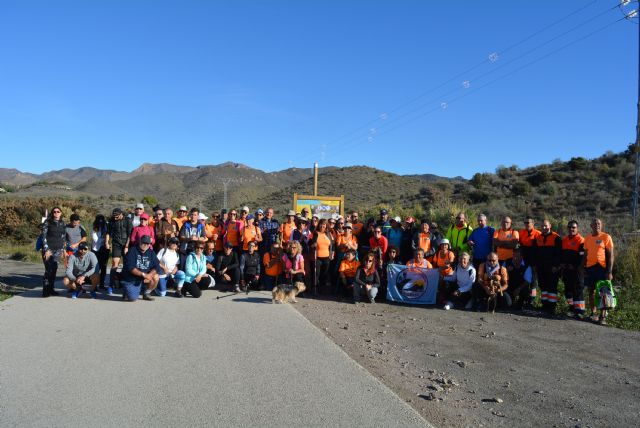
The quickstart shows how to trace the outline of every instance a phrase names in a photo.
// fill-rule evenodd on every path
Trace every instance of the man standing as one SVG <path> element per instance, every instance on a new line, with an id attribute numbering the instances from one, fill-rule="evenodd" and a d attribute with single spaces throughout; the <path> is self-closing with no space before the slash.
<path id="1" fill-rule="evenodd" d="M 557 301 L 557 288 L 559 276 L 560 253 L 562 246 L 562 241 L 559 235 L 551 230 L 551 225 L 549 220 L 544 220 L 542 224 L 542 231 L 536 240 L 536 264 L 539 284 L 542 294 L 542 310 L 550 315 L 554 314 Z"/>
<path id="2" fill-rule="evenodd" d="M 127 216 L 130 220 L 134 228 L 140 225 L 140 217 L 144 212 L 144 204 L 140 203 L 138 203 L 135 208 L 133 213 L 128 214 L 128 216 Z"/>
<path id="3" fill-rule="evenodd" d="M 600 321 L 596 311 L 595 302 L 595 288 L 599 280 L 613 280 L 612 271 L 614 263 L 614 245 L 611 236 L 601 231 L 603 226 L 601 219 L 595 217 L 591 223 L 592 233 L 585 237 L 584 246 L 585 250 L 586 268 L 585 276 L 586 284 L 589 290 L 590 298 L 590 304 L 593 321 Z"/>
<path id="4" fill-rule="evenodd" d="M 449 227 L 445 237 L 450 243 L 451 249 L 456 255 L 462 252 L 470 253 L 471 251 L 470 245 L 468 244 L 468 240 L 473 230 L 466 222 L 466 218 L 465 213 L 461 212 L 456 215 L 456 222 Z"/>
<path id="5" fill-rule="evenodd" d="M 477 272 L 481 263 L 482 263 L 486 260 L 489 253 L 493 251 L 493 237 L 495 233 L 495 229 L 487 225 L 487 217 L 483 214 L 479 214 L 477 218 L 478 227 L 472 231 L 471 235 L 469 236 L 468 243 L 473 252 L 473 265 Z"/>
<path id="6" fill-rule="evenodd" d="M 76 254 L 79 246 L 82 243 L 86 243 L 87 239 L 87 234 L 85 228 L 81 224 L 80 216 L 75 213 L 70 216 L 70 223 L 66 225 L 65 231 L 67 246 L 67 255 Z"/>
<path id="7" fill-rule="evenodd" d="M 277 219 L 274 218 L 274 212 L 273 208 L 267 208 L 264 218 L 260 221 L 258 226 L 260 227 L 263 240 L 260 246 L 260 253 L 263 254 L 269 252 L 273 244 L 278 242 L 278 237 L 280 230 L 280 225 Z"/>
<path id="8" fill-rule="evenodd" d="M 112 294 L 116 283 L 117 270 L 120 264 L 121 258 L 125 256 L 128 250 L 129 240 L 133 227 L 129 218 L 125 217 L 123 211 L 119 208 L 115 208 L 112 212 L 112 218 L 108 225 L 105 243 L 105 247 L 111 251 L 112 261 L 112 266 L 110 271 L 109 286 L 107 290 L 108 294 Z"/>
<path id="9" fill-rule="evenodd" d="M 364 226 L 362 222 L 359 219 L 359 214 L 357 211 L 353 211 L 351 215 L 351 222 L 353 230 L 353 234 L 359 239 L 359 238 Z"/>
<path id="10" fill-rule="evenodd" d="M 180 242 L 180 262 L 181 270 L 184 271 L 186 258 L 195 249 L 195 245 L 199 242 L 205 243 L 207 239 L 205 227 L 203 223 L 199 221 L 199 212 L 198 208 L 191 208 L 189 215 L 189 221 L 184 222 L 180 230 L 179 236 Z"/>
<path id="11" fill-rule="evenodd" d="M 388 237 L 389 232 L 391 229 L 391 223 L 389 219 L 388 211 L 385 209 L 381 209 L 380 212 L 380 217 L 375 226 L 380 228 L 384 237 Z"/>
<path id="12" fill-rule="evenodd" d="M 501 222 L 501 228 L 494 233 L 493 245 L 498 256 L 500 263 L 504 266 L 513 256 L 513 250 L 517 245 L 519 241 L 519 233 L 512 228 L 512 222 L 510 217 L 504 216 Z"/>
<path id="13" fill-rule="evenodd" d="M 147 235 L 142 236 L 137 246 L 132 247 L 127 253 L 124 264 L 122 284 L 123 286 L 123 299 L 133 302 L 137 300 L 142 288 L 143 294 L 143 300 L 151 301 L 155 299 L 148 294 L 155 289 L 158 283 L 160 267 L 158 259 L 155 253 L 151 247 L 151 237 Z"/>
<path id="14" fill-rule="evenodd" d="M 186 206 L 182 205 L 183 206 L 180 206 L 177 212 L 177 217 L 173 220 L 175 220 L 178 227 L 178 232 L 180 231 L 184 223 L 188 221 L 187 210 Z"/>
<path id="15" fill-rule="evenodd" d="M 519 244 L 522 250 L 522 255 L 524 260 L 526 264 L 533 265 L 534 250 L 535 244 L 537 238 L 541 232 L 535 228 L 535 223 L 533 218 L 527 217 L 524 222 L 524 228 L 519 231 Z"/>
<path id="16" fill-rule="evenodd" d="M 96 256 L 93 252 L 89 252 L 89 248 L 85 241 L 78 245 L 77 253 L 69 257 L 65 277 L 62 282 L 69 290 L 73 299 L 79 297 L 83 290 L 89 290 L 92 298 L 96 298 L 96 288 L 100 280 L 99 272 L 97 271 L 98 261 Z"/>
<path id="17" fill-rule="evenodd" d="M 570 308 L 569 316 L 575 316 L 579 319 L 583 319 L 585 310 L 584 291 L 584 239 L 578 232 L 578 223 L 574 220 L 570 220 L 567 226 L 567 235 L 562 239 L 561 254 L 561 261 L 562 277 L 565 288 L 565 295 L 567 303 Z"/>

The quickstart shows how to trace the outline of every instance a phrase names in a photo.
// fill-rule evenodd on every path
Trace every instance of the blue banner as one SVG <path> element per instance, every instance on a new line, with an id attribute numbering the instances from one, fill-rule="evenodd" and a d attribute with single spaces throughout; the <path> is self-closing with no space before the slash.
<path id="1" fill-rule="evenodd" d="M 438 287 L 439 273 L 438 269 L 432 269 L 408 267 L 404 265 L 390 264 L 387 269 L 387 276 L 388 280 L 387 291 L 387 300 L 413 304 L 435 304 L 437 291 Z"/>

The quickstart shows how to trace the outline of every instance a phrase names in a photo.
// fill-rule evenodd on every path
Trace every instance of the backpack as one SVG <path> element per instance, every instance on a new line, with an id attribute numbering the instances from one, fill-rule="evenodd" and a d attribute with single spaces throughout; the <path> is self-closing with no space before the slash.
<path id="1" fill-rule="evenodd" d="M 617 298 L 614 290 L 611 281 L 607 280 L 601 280 L 596 283 L 596 307 L 600 309 L 614 309 L 617 305 Z"/>
<path id="2" fill-rule="evenodd" d="M 43 238 L 42 234 L 40 234 L 37 239 L 35 245 L 35 251 L 41 251 L 43 246 Z"/>

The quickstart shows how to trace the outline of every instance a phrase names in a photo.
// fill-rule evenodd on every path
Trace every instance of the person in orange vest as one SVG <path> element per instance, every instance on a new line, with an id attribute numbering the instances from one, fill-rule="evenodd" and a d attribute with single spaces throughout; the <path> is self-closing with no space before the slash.
<path id="1" fill-rule="evenodd" d="M 293 210 L 289 210 L 287 216 L 287 221 L 280 226 L 279 237 L 283 250 L 286 250 L 289 242 L 291 239 L 291 235 L 296 228 L 295 218 L 297 213 Z"/>
<path id="2" fill-rule="evenodd" d="M 442 305 L 446 304 L 446 299 L 447 291 L 449 288 L 449 282 L 455 281 L 454 271 L 455 261 L 455 254 L 450 248 L 450 244 L 448 239 L 445 238 L 440 240 L 439 247 L 435 254 L 432 257 L 431 263 L 433 267 L 439 269 L 438 297 Z"/>
<path id="3" fill-rule="evenodd" d="M 419 230 L 414 233 L 412 245 L 413 250 L 420 248 L 424 251 L 425 257 L 431 257 L 435 252 L 437 248 L 437 243 L 434 245 L 430 231 L 430 227 L 428 221 L 425 219 L 423 219 Z"/>
<path id="4" fill-rule="evenodd" d="M 583 319 L 585 310 L 584 291 L 584 238 L 579 234 L 577 221 L 572 220 L 567 223 L 567 235 L 562 239 L 561 250 L 561 261 L 562 277 L 565 288 L 565 296 L 569 309 L 568 316 L 575 316 L 579 319 Z"/>
<path id="5" fill-rule="evenodd" d="M 250 242 L 256 242 L 256 249 L 261 241 L 262 243 L 262 237 L 260 228 L 254 224 L 255 220 L 253 215 L 248 214 L 245 219 L 246 224 L 243 230 L 242 240 L 243 250 L 246 253 L 249 249 L 248 247 Z"/>
<path id="6" fill-rule="evenodd" d="M 542 229 L 541 233 L 536 240 L 536 266 L 538 274 L 538 279 L 541 292 L 542 310 L 550 315 L 554 314 L 558 299 L 557 292 L 557 288 L 560 272 L 560 254 L 562 246 L 562 240 L 558 234 L 552 231 L 550 221 L 545 219 L 542 224 Z"/>
<path id="7" fill-rule="evenodd" d="M 513 250 L 519 242 L 519 234 L 517 230 L 513 229 L 511 218 L 507 216 L 504 216 L 501 222 L 501 228 L 494 233 L 493 246 L 494 244 L 494 250 L 497 254 L 501 265 L 504 266 L 513 256 Z"/>
<path id="8" fill-rule="evenodd" d="M 591 227 L 592 233 L 586 236 L 584 241 L 585 255 L 585 283 L 589 290 L 590 297 L 591 319 L 595 322 L 606 323 L 606 321 L 600 318 L 596 312 L 595 301 L 595 287 L 598 281 L 603 280 L 613 280 L 612 270 L 614 265 L 614 245 L 610 235 L 602 231 L 603 225 L 602 220 L 598 218 L 594 218 L 591 223 Z"/>
<path id="9" fill-rule="evenodd" d="M 357 211 L 353 211 L 350 217 L 351 222 L 353 230 L 353 233 L 358 239 L 364 227 L 364 225 L 359 219 L 359 214 Z"/>
<path id="10" fill-rule="evenodd" d="M 187 215 L 187 210 L 186 206 L 182 205 L 183 206 L 180 206 L 177 212 L 177 217 L 173 220 L 175 220 L 178 226 L 178 232 L 179 232 L 185 222 L 189 221 L 189 219 Z"/>
<path id="11" fill-rule="evenodd" d="M 237 211 L 232 209 L 229 213 L 229 217 L 227 221 L 224 226 L 225 232 L 224 240 L 224 244 L 230 243 L 237 255 L 241 253 L 241 242 L 244 226 L 244 222 L 237 219 Z"/>
<path id="12" fill-rule="evenodd" d="M 414 257 L 406 263 L 406 266 L 412 268 L 426 268 L 431 269 L 432 267 L 431 263 L 424 257 L 425 251 L 421 248 L 417 248 L 414 252 Z"/>
<path id="13" fill-rule="evenodd" d="M 342 287 L 342 291 L 345 296 L 353 296 L 353 285 L 357 271 L 360 266 L 360 262 L 356 258 L 356 250 L 350 249 L 345 252 L 345 255 L 339 266 L 339 280 Z"/>

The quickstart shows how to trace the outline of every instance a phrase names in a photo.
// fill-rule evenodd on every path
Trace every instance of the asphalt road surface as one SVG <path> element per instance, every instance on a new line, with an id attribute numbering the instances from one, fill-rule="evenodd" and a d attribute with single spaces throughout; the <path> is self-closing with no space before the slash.
<path id="1" fill-rule="evenodd" d="M 367 426 L 394 427 L 429 426 L 427 422 L 395 394 L 347 356 L 342 350 L 289 305 L 273 305 L 267 292 L 235 295 L 216 300 L 221 293 L 207 290 L 200 299 L 164 297 L 152 302 L 125 303 L 114 297 L 92 300 L 85 296 L 76 300 L 63 297 L 40 298 L 40 289 L 34 289 L 0 303 L 0 425 L 5 426 L 300 426 Z"/>

